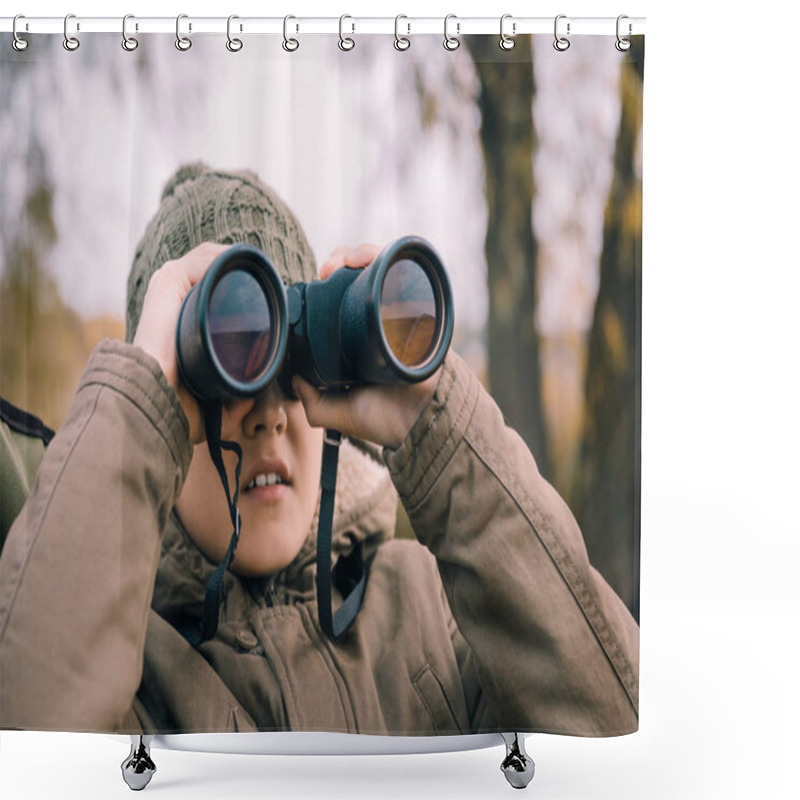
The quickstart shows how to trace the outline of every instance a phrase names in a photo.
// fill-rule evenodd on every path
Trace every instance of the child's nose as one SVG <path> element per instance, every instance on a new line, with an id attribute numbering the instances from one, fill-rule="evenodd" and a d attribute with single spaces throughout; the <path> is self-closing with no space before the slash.
<path id="1" fill-rule="evenodd" d="M 288 420 L 286 410 L 287 398 L 278 386 L 276 382 L 272 382 L 263 392 L 256 396 L 249 411 L 245 414 L 242 420 L 243 429 L 246 436 L 253 437 L 260 432 L 264 432 L 281 434 L 285 432 Z"/>

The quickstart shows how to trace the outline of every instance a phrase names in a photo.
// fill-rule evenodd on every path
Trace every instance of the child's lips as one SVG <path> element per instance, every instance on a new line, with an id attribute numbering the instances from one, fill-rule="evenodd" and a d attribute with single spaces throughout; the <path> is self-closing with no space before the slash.
<path id="1" fill-rule="evenodd" d="M 244 496 L 260 503 L 275 503 L 281 501 L 286 495 L 290 489 L 289 485 L 280 483 L 261 487 L 257 486 L 244 489 Z"/>
<path id="2" fill-rule="evenodd" d="M 274 456 L 263 456 L 250 466 L 242 483 L 244 494 L 253 494 L 255 498 L 268 499 L 278 499 L 284 495 L 291 485 L 291 480 L 288 466 L 284 460 Z"/>

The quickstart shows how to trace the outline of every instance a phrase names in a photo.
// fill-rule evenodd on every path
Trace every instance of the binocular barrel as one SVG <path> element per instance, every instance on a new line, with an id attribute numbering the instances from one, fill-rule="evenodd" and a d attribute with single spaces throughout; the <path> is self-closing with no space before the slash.
<path id="1" fill-rule="evenodd" d="M 176 336 L 179 369 L 186 386 L 198 397 L 206 400 L 252 396 L 259 393 L 273 380 L 281 366 L 288 341 L 288 311 L 286 291 L 278 273 L 264 253 L 248 245 L 235 245 L 214 261 L 200 282 L 194 286 L 185 299 L 180 313 Z"/>
<path id="2" fill-rule="evenodd" d="M 370 265 L 362 269 L 340 268 L 327 279 L 285 286 L 274 266 L 262 250 L 246 244 L 233 245 L 213 262 L 205 276 L 188 294 L 182 307 L 177 332 L 178 362 L 182 377 L 189 389 L 203 401 L 256 395 L 278 377 L 287 389 L 291 374 L 299 374 L 319 388 L 333 389 L 373 383 L 421 382 L 438 369 L 449 347 L 453 330 L 453 304 L 449 282 L 440 258 L 428 242 L 418 237 L 404 237 L 387 246 Z"/>

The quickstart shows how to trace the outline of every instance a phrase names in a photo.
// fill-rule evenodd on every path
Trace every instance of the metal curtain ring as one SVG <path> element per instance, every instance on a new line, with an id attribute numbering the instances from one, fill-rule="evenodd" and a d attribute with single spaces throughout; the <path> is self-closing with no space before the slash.
<path id="1" fill-rule="evenodd" d="M 395 38 L 394 47 L 399 51 L 404 51 L 408 49 L 411 43 L 409 38 L 399 36 L 399 21 L 402 19 L 407 19 L 407 15 L 398 15 L 395 19 Z M 407 31 L 410 35 L 410 23 L 407 23 Z"/>
<path id="2" fill-rule="evenodd" d="M 239 19 L 238 15 L 232 15 L 228 17 L 227 24 L 227 37 L 226 48 L 231 52 L 237 52 L 241 50 L 243 46 L 243 43 L 241 39 L 232 37 L 231 32 L 231 22 L 235 19 Z"/>
<path id="3" fill-rule="evenodd" d="M 616 49 L 621 52 L 625 52 L 631 48 L 631 43 L 630 39 L 621 37 L 620 32 L 620 24 L 623 19 L 630 19 L 625 15 L 621 15 L 617 18 L 616 25 L 616 38 L 617 40 L 615 44 Z M 628 23 L 628 35 L 630 35 L 632 31 L 632 27 L 630 23 Z"/>
<path id="4" fill-rule="evenodd" d="M 288 15 L 284 18 L 283 29 L 283 36 L 284 40 L 282 44 L 283 49 L 289 52 L 295 52 L 299 47 L 299 41 L 295 38 L 289 38 L 287 34 L 288 20 L 296 19 L 293 15 Z"/>
<path id="5" fill-rule="evenodd" d="M 192 45 L 192 40 L 188 37 L 181 36 L 180 25 L 182 19 L 188 18 L 188 14 L 179 14 L 176 19 L 176 38 L 175 47 L 181 51 L 186 51 L 190 49 Z M 191 23 L 189 29 L 191 32 Z"/>
<path id="6" fill-rule="evenodd" d="M 63 46 L 67 51 L 76 51 L 80 45 L 79 40 L 75 37 L 69 35 L 68 30 L 69 19 L 77 17 L 75 14 L 66 14 L 64 21 L 64 39 Z"/>
<path id="7" fill-rule="evenodd" d="M 458 38 L 450 36 L 448 32 L 448 28 L 449 20 L 458 18 L 455 14 L 449 14 L 445 17 L 444 24 L 444 36 L 443 47 L 449 51 L 455 51 L 460 45 L 460 41 Z M 457 23 L 455 32 L 460 33 L 460 23 Z"/>
<path id="8" fill-rule="evenodd" d="M 122 28 L 122 40 L 121 45 L 124 50 L 131 52 L 137 49 L 139 42 L 135 37 L 128 36 L 127 31 L 127 23 L 129 19 L 133 19 L 135 15 L 127 14 L 123 17 Z"/>
<path id="9" fill-rule="evenodd" d="M 29 42 L 25 39 L 21 38 L 17 30 L 17 24 L 19 19 L 24 19 L 25 15 L 18 14 L 13 19 L 12 29 L 13 35 L 12 45 L 15 50 L 19 52 L 24 51 L 28 46 Z"/>
<path id="10" fill-rule="evenodd" d="M 554 45 L 555 49 L 561 52 L 566 51 L 570 46 L 570 42 L 568 38 L 560 36 L 558 30 L 558 26 L 559 20 L 568 18 L 563 13 L 556 16 L 554 24 L 554 34 L 555 38 Z M 567 37 L 570 33 L 570 24 L 568 21 L 567 26 Z"/>
<path id="11" fill-rule="evenodd" d="M 350 37 L 344 37 L 343 32 L 343 24 L 345 19 L 352 19 L 351 15 L 345 14 L 340 17 L 339 24 L 339 39 L 338 46 L 343 51 L 349 51 L 353 49 L 355 45 L 354 39 Z M 352 22 L 352 32 L 355 32 L 355 24 Z"/>
<path id="12" fill-rule="evenodd" d="M 516 23 L 512 23 L 512 35 L 508 36 L 504 31 L 504 24 L 506 19 L 512 18 L 512 14 L 505 14 L 501 17 L 500 24 L 500 34 L 499 47 L 503 50 L 507 51 L 513 49 L 515 45 L 515 41 L 513 37 L 516 35 Z"/>

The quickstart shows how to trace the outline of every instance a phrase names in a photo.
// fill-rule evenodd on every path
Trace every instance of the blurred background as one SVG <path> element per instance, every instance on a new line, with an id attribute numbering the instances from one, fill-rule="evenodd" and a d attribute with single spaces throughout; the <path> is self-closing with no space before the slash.
<path id="1" fill-rule="evenodd" d="M 57 428 L 66 413 L 86 359 L 100 338 L 124 336 L 125 284 L 136 243 L 157 207 L 162 186 L 180 164 L 200 160 L 219 167 L 253 169 L 279 192 L 299 216 L 319 261 L 338 244 L 388 240 L 410 233 L 425 236 L 439 249 L 453 282 L 456 310 L 455 347 L 472 365 L 513 426 L 527 440 L 540 468 L 577 514 L 593 562 L 638 617 L 642 92 L 643 42 L 639 39 L 627 55 L 615 51 L 613 37 L 576 37 L 568 51 L 558 54 L 547 37 L 518 37 L 515 49 L 503 54 L 495 36 L 465 37 L 458 51 L 446 52 L 436 37 L 415 38 L 408 52 L 396 52 L 387 37 L 358 37 L 354 51 L 342 53 L 333 37 L 307 37 L 296 53 L 286 54 L 273 37 L 255 37 L 236 55 L 226 52 L 223 37 L 204 36 L 186 53 L 177 52 L 172 36 L 147 36 L 147 46 L 125 54 L 118 35 L 83 36 L 78 52 L 65 52 L 58 36 L 36 37 L 26 53 L 13 52 L 8 35 L 0 39 L 0 394 Z"/>

